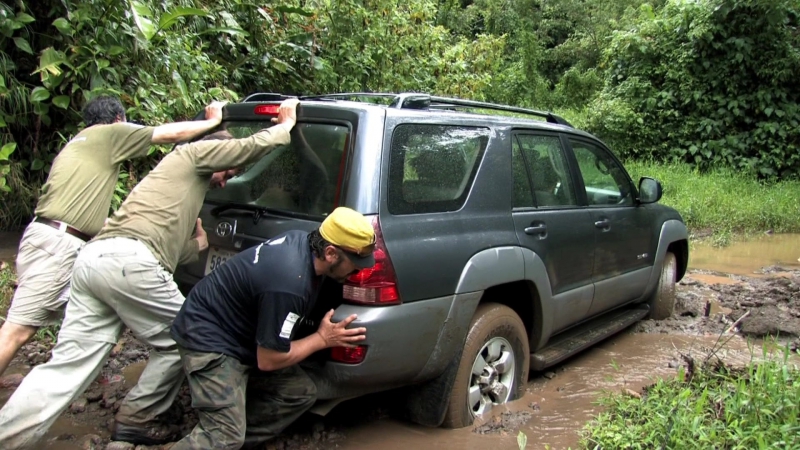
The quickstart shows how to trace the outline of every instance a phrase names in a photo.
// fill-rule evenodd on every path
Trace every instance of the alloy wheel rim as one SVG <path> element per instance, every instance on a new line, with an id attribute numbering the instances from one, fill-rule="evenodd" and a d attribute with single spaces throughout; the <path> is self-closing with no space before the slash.
<path id="1" fill-rule="evenodd" d="M 467 392 L 467 402 L 473 414 L 477 416 L 486 413 L 495 405 L 507 402 L 511 395 L 515 370 L 515 357 L 513 349 L 509 341 L 501 337 L 494 337 L 485 343 L 476 356 L 472 366 L 471 382 Z"/>

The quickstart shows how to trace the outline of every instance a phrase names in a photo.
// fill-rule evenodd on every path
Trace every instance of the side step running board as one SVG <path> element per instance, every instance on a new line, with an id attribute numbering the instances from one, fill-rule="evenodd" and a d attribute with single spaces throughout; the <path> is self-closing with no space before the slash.
<path id="1" fill-rule="evenodd" d="M 634 309 L 622 309 L 611 312 L 565 332 L 560 336 L 555 336 L 554 341 L 547 346 L 536 352 L 531 354 L 530 365 L 530 371 L 540 371 L 561 361 L 619 332 L 645 317 L 649 311 L 649 307 L 645 305 L 639 305 Z"/>

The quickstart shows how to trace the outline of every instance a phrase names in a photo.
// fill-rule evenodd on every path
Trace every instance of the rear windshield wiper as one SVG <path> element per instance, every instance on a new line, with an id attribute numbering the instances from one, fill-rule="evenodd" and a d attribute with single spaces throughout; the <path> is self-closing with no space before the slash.
<path id="1" fill-rule="evenodd" d="M 252 211 L 254 224 L 258 223 L 261 217 L 266 214 L 303 219 L 309 219 L 313 220 L 314 216 L 307 214 L 270 208 L 251 204 L 231 203 L 227 203 L 214 207 L 210 212 L 212 216 L 217 217 L 222 213 L 229 210 L 237 210 Z"/>

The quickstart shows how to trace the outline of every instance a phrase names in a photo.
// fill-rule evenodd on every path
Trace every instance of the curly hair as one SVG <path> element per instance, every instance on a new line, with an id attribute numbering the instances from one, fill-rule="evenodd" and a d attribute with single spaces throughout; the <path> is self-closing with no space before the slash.
<path id="1" fill-rule="evenodd" d="M 125 110 L 122 104 L 118 98 L 110 96 L 100 96 L 93 99 L 86 104 L 82 112 L 83 119 L 87 127 L 99 124 L 111 124 L 121 120 L 122 121 L 126 120 Z"/>
<path id="2" fill-rule="evenodd" d="M 333 245 L 322 237 L 318 228 L 308 234 L 308 237 L 307 237 L 309 245 L 312 251 L 318 258 L 322 258 L 324 254 L 324 249 L 328 246 Z"/>

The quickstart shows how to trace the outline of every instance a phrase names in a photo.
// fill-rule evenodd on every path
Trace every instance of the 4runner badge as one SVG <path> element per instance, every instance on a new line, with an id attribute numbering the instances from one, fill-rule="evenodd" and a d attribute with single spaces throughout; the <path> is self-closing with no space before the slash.
<path id="1" fill-rule="evenodd" d="M 227 222 L 221 222 L 217 225 L 216 230 L 216 234 L 221 237 L 225 237 L 229 235 L 233 230 L 233 226 L 231 223 Z"/>

